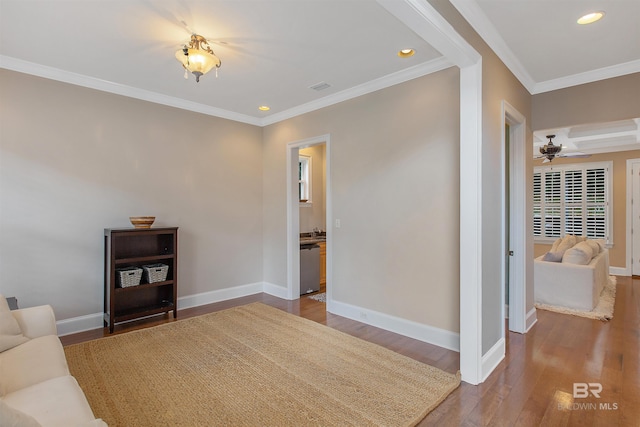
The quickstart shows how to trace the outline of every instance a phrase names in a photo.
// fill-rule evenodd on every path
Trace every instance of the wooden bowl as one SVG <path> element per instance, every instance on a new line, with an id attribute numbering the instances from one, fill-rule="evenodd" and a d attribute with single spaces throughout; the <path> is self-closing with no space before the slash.
<path id="1" fill-rule="evenodd" d="M 133 224 L 134 228 L 150 228 L 152 224 L 153 224 L 155 220 L 155 216 L 136 216 L 132 217 L 129 217 L 131 223 Z"/>

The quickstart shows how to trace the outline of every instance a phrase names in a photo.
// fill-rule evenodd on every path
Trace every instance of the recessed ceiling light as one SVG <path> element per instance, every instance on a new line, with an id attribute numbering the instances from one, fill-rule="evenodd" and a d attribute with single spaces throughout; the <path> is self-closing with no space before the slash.
<path id="1" fill-rule="evenodd" d="M 604 17 L 605 13 L 601 11 L 596 11 L 598 12 L 592 12 L 585 15 L 579 18 L 577 21 L 578 24 L 584 25 L 593 23 L 599 20 Z"/>
<path id="2" fill-rule="evenodd" d="M 399 50 L 397 55 L 402 58 L 405 58 L 413 56 L 415 54 L 415 50 L 410 48 L 406 49 Z"/>
<path id="3" fill-rule="evenodd" d="M 263 106 L 259 106 L 258 109 L 262 111 L 269 111 L 270 109 L 270 107 L 265 105 L 261 105 Z"/>

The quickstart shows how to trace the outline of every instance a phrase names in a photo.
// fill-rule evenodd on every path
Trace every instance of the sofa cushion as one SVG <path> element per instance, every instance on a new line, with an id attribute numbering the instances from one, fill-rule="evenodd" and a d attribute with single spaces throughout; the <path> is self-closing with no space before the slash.
<path id="1" fill-rule="evenodd" d="M 0 354 L 0 396 L 4 396 L 10 393 L 52 378 L 70 375 L 63 348 L 58 337 L 53 335 L 48 335 L 41 337 L 35 338 Z"/>
<path id="2" fill-rule="evenodd" d="M 557 252 L 557 249 L 561 242 L 562 242 L 563 238 L 560 238 L 556 239 L 552 245 L 552 246 L 549 252 Z"/>
<path id="3" fill-rule="evenodd" d="M 34 418 L 27 414 L 12 407 L 4 402 L 4 400 L 0 399 L 0 419 L 3 427 L 41 427 L 41 424 L 37 422 Z"/>
<path id="4" fill-rule="evenodd" d="M 585 265 L 589 264 L 593 256 L 593 252 L 590 246 L 585 242 L 581 242 L 566 251 L 563 256 L 562 261 L 564 263 L 574 264 Z"/>
<path id="5" fill-rule="evenodd" d="M 87 400 L 77 382 L 71 375 L 61 376 L 30 386 L 9 394 L 4 397 L 6 403 L 16 409 L 31 415 L 44 427 L 51 426 L 80 426 L 87 425 L 95 419 Z"/>
<path id="6" fill-rule="evenodd" d="M 12 315 L 5 297 L 0 294 L 0 352 L 4 352 L 29 340 L 24 336 L 17 321 Z"/>

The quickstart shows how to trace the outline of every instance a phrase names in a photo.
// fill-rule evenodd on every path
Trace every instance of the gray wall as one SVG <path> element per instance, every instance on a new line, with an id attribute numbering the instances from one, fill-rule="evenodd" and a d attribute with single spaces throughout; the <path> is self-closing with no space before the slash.
<path id="1" fill-rule="evenodd" d="M 156 225 L 179 226 L 179 297 L 262 281 L 262 157 L 261 128 L 0 69 L 0 294 L 17 297 L 21 306 L 52 304 L 58 320 L 103 312 L 103 229 L 107 227 L 131 227 L 127 217 L 133 215 L 156 215 Z"/>
<path id="2" fill-rule="evenodd" d="M 264 129 L 263 193 L 265 210 L 264 221 L 264 281 L 286 287 L 286 144 L 328 133 L 331 139 L 330 153 L 333 218 L 341 220 L 341 228 L 333 230 L 333 296 L 335 300 L 454 332 L 459 332 L 459 70 L 452 68 L 269 126 Z"/>

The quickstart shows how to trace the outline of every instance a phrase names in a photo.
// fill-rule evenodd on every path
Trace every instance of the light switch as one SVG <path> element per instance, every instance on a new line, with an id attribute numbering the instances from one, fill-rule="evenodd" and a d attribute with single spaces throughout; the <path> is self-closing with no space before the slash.
<path id="1" fill-rule="evenodd" d="M 341 227 L 341 223 L 340 219 L 336 219 L 335 222 L 335 226 L 336 228 L 340 228 Z"/>

